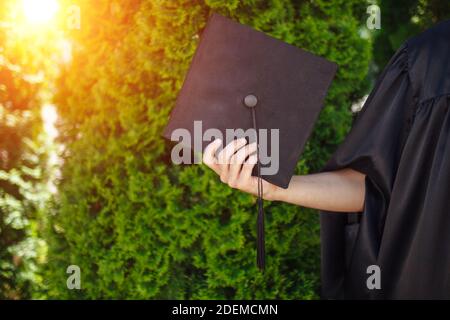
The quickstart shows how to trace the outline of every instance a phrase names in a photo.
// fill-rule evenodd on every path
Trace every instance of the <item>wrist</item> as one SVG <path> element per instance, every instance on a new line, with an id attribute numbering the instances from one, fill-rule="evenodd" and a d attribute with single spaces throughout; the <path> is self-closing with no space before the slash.
<path id="1" fill-rule="evenodd" d="M 274 201 L 280 201 L 282 200 L 282 196 L 284 189 L 275 185 L 272 185 L 271 188 L 268 189 L 266 194 L 265 195 L 265 200 Z"/>

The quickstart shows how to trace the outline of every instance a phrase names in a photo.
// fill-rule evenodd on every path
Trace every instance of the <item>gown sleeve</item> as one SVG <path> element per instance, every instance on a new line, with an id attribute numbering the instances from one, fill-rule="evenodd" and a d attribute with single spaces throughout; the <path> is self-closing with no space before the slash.
<path id="1" fill-rule="evenodd" d="M 336 170 L 343 168 L 351 168 L 365 174 L 388 196 L 396 171 L 401 154 L 401 148 L 409 126 L 412 120 L 412 109 L 413 99 L 411 85 L 407 68 L 407 49 L 405 44 L 392 58 L 380 77 L 362 109 L 358 114 L 351 130 L 346 138 L 325 166 L 324 171 Z"/>
<path id="2" fill-rule="evenodd" d="M 322 212 L 321 217 L 322 261 L 322 293 L 325 298 L 339 298 L 338 292 L 343 292 L 345 270 L 350 263 L 352 250 L 356 237 L 367 237 L 364 242 L 369 244 L 367 251 L 368 259 L 373 261 L 378 253 L 382 231 L 392 188 L 401 157 L 403 145 L 409 130 L 414 112 L 414 97 L 411 83 L 408 73 L 408 65 L 407 44 L 404 44 L 394 55 L 378 80 L 362 109 L 357 116 L 351 130 L 346 138 L 325 166 L 322 171 L 331 171 L 346 168 L 351 168 L 366 175 L 365 183 L 366 189 L 363 215 Z M 352 228 L 351 222 L 357 222 Z"/>

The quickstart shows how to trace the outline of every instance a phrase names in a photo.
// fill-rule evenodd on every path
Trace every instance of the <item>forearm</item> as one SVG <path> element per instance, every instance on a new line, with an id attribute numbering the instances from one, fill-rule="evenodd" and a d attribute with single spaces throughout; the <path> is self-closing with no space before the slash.
<path id="1" fill-rule="evenodd" d="M 288 189 L 276 188 L 270 198 L 274 200 L 286 202 L 302 206 L 326 211 L 347 212 L 361 212 L 363 209 L 365 193 L 365 175 L 351 169 L 343 169 L 343 170 L 306 175 L 296 176 L 292 178 Z"/>
<path id="2" fill-rule="evenodd" d="M 363 209 L 365 193 L 365 175 L 350 168 L 336 171 L 293 177 L 288 188 L 284 189 L 263 180 L 263 199 L 282 201 L 298 205 L 327 211 L 348 212 L 361 212 Z M 203 156 L 203 162 L 218 174 L 222 182 L 242 191 L 256 195 L 258 191 L 258 179 L 251 174 L 257 159 L 255 155 L 257 148 L 256 144 L 246 144 L 246 139 L 237 139 L 230 143 L 216 156 L 216 152 L 223 142 L 218 139 L 208 145 Z"/>

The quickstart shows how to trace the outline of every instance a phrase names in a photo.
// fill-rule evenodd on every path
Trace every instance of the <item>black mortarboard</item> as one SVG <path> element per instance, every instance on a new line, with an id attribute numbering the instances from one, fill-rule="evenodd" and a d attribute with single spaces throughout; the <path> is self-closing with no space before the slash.
<path id="1" fill-rule="evenodd" d="M 337 69 L 337 65 L 322 58 L 217 14 L 213 13 L 201 37 L 200 42 L 168 123 L 163 135 L 170 140 L 175 129 L 183 129 L 191 134 L 191 147 L 198 149 L 199 145 L 195 146 L 194 121 L 201 121 L 202 131 L 212 128 L 218 129 L 226 137 L 225 129 L 267 129 L 268 155 L 272 155 L 272 149 L 276 150 L 276 146 L 272 146 L 271 129 L 278 129 L 279 139 L 279 164 L 277 174 L 266 175 L 263 170 L 275 165 L 262 163 L 257 166 L 261 177 L 269 182 L 284 188 L 288 186 L 301 153 L 321 109 L 328 88 Z M 264 267 L 264 250 L 262 200 L 259 196 L 258 235 L 258 266 Z M 201 141 L 200 146 L 202 150 L 211 141 Z"/>

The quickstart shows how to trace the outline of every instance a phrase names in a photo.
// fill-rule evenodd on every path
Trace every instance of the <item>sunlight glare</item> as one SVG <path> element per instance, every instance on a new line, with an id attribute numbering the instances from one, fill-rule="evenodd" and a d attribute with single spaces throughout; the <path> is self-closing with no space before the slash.
<path id="1" fill-rule="evenodd" d="M 48 136 L 51 140 L 58 136 L 58 132 L 56 128 L 55 124 L 57 120 L 57 115 L 56 108 L 54 105 L 50 104 L 44 104 L 41 110 L 41 115 L 43 122 L 44 127 L 44 131 Z"/>
<path id="2" fill-rule="evenodd" d="M 48 22 L 53 19 L 59 9 L 59 5 L 57 0 L 22 0 L 23 9 L 25 17 L 27 21 L 33 24 L 43 24 Z"/>

